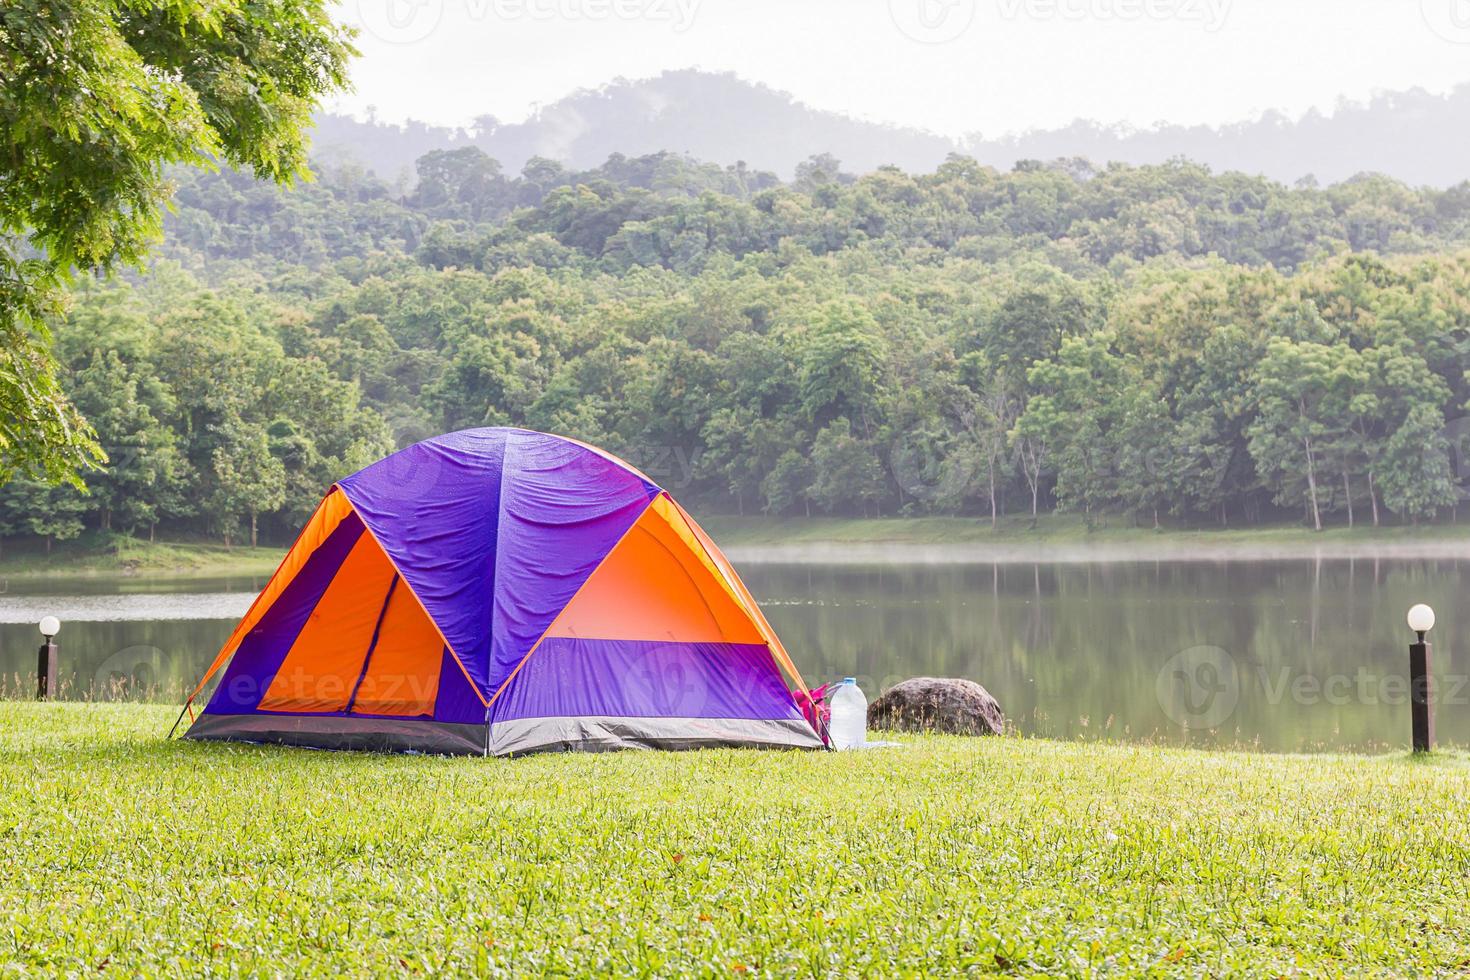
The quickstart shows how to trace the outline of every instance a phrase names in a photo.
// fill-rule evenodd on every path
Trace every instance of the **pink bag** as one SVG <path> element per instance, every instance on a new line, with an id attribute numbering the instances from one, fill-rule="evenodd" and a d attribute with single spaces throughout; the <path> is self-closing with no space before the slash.
<path id="1" fill-rule="evenodd" d="M 822 740 L 825 746 L 830 747 L 829 727 L 831 708 L 826 699 L 830 684 L 826 684 L 808 691 L 797 690 L 794 695 L 797 703 L 806 719 Z"/>

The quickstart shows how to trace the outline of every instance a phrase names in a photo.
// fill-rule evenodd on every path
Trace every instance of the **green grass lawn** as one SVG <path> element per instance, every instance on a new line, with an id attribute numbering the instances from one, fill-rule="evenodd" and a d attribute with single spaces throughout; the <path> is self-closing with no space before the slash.
<path id="1" fill-rule="evenodd" d="M 715 752 L 443 759 L 163 742 L 174 711 L 156 706 L 3 703 L 0 722 L 0 971 L 167 973 L 431 972 L 850 975 L 930 972 L 1231 974 L 1456 971 L 1470 967 L 1470 768 L 1465 757 L 1279 757 L 1012 739 L 905 738 L 905 748 L 850 754 Z"/>

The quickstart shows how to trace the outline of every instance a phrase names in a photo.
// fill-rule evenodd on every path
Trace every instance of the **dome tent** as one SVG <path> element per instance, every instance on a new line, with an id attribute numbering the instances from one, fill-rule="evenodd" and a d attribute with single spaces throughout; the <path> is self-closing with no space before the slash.
<path id="1" fill-rule="evenodd" d="M 712 540 L 667 493 L 624 461 L 574 440 L 510 427 L 455 432 L 405 448 L 334 485 L 186 702 L 186 711 L 222 667 L 224 673 L 185 738 L 269 742 L 315 747 L 506 755 L 543 750 L 733 746 L 819 748 L 822 743 L 799 709 L 782 671 L 804 692 L 805 684 L 751 595 Z"/>

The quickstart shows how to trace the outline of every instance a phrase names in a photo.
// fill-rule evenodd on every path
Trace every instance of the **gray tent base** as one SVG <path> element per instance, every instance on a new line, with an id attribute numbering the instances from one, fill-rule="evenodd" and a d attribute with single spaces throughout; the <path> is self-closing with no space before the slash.
<path id="1" fill-rule="evenodd" d="M 487 726 L 482 724 L 455 724 L 419 719 L 386 719 L 338 716 L 243 714 L 214 714 L 206 712 L 198 718 L 185 734 L 185 739 L 205 741 L 235 741 L 325 749 L 457 755 L 464 754 L 481 755 L 485 753 Z"/>
<path id="2" fill-rule="evenodd" d="M 422 719 L 394 719 L 312 715 L 214 714 L 206 712 L 198 718 L 183 737 L 190 740 L 247 742 L 321 749 L 433 754 L 514 756 L 542 752 L 595 752 L 634 749 L 685 750 L 726 747 L 769 749 L 821 749 L 822 744 L 805 720 L 670 718 L 576 717 L 518 719 L 489 725 L 445 723 Z"/>

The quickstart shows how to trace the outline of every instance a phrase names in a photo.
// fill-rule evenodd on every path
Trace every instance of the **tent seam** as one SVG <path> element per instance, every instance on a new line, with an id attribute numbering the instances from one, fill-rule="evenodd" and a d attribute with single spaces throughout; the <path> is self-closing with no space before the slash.
<path id="1" fill-rule="evenodd" d="M 504 551 L 502 536 L 505 529 L 505 506 L 507 482 L 514 479 L 515 472 L 511 465 L 512 454 L 516 451 L 517 440 L 513 438 L 517 433 L 517 429 L 507 433 L 502 456 L 500 477 L 497 487 L 496 514 L 496 538 L 490 597 L 490 616 L 488 646 L 486 657 L 486 674 L 488 682 L 494 662 L 494 650 L 497 621 L 499 614 L 499 587 L 501 562 Z M 489 755 L 491 708 L 498 694 L 498 690 L 487 702 L 482 699 L 485 710 L 486 740 L 485 751 Z"/>
<path id="2" fill-rule="evenodd" d="M 393 595 L 402 577 L 395 569 L 394 575 L 388 587 L 374 627 L 374 631 L 367 648 L 359 675 L 343 710 L 343 714 L 351 714 L 362 684 L 370 667 L 372 657 L 380 640 L 381 632 Z"/>

